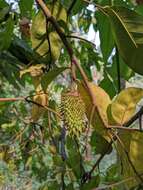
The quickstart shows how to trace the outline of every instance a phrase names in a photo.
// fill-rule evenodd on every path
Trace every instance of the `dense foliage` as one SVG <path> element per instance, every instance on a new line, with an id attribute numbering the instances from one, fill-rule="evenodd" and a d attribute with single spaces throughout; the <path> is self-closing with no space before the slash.
<path id="1" fill-rule="evenodd" d="M 59 190 L 94 190 L 109 189 L 116 190 L 143 189 L 143 149 L 142 116 L 143 108 L 139 105 L 143 97 L 143 87 L 127 87 L 132 77 L 141 78 L 143 74 L 143 0 L 121 0 L 34 0 L 0 0 L 0 189 Z"/>

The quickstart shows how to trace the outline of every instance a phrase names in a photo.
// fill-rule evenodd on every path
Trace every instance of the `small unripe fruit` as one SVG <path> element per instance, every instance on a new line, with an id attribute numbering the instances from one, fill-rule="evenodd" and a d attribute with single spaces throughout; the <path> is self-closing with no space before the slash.
<path id="1" fill-rule="evenodd" d="M 69 135 L 73 137 L 74 136 L 79 137 L 81 133 L 85 130 L 85 105 L 78 92 L 68 92 L 70 93 L 66 93 L 62 94 L 61 99 L 61 106 L 60 110 L 64 125 L 65 126 L 67 130 Z"/>

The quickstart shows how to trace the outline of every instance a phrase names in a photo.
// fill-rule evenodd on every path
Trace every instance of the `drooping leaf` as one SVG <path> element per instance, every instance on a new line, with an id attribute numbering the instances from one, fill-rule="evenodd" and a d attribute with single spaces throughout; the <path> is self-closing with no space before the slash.
<path id="1" fill-rule="evenodd" d="M 129 179 L 127 178 L 133 177 L 132 180 L 127 181 L 125 184 L 128 188 L 134 187 L 138 185 L 139 184 L 143 184 L 137 176 L 132 166 L 131 165 L 130 161 L 132 162 L 133 165 L 135 169 L 138 174 L 142 174 L 143 172 L 143 167 L 142 163 L 143 157 L 143 153 L 142 149 L 143 143 L 143 134 L 142 132 L 132 131 L 122 131 L 121 133 L 120 131 L 119 137 L 122 142 L 124 146 L 124 149 L 123 147 L 118 141 L 117 146 L 119 153 L 119 159 L 121 163 L 121 177 L 125 178 L 123 179 Z M 125 152 L 125 150 L 128 154 L 129 156 L 129 160 L 127 156 L 127 155 Z M 141 176 L 142 178 L 142 175 Z"/>
<path id="2" fill-rule="evenodd" d="M 134 74 L 133 70 L 127 66 L 121 57 L 119 57 L 120 71 L 120 76 L 122 79 L 129 80 Z M 113 62 L 111 68 L 110 66 L 108 70 L 108 67 L 107 70 L 112 77 L 114 82 L 117 81 L 117 74 L 118 76 L 117 71 L 116 54 L 113 58 Z"/>
<path id="3" fill-rule="evenodd" d="M 80 164 L 81 160 L 77 145 L 76 145 L 75 141 L 68 137 L 67 139 L 67 143 L 66 146 L 67 144 L 68 159 L 66 161 L 68 167 L 71 168 L 74 174 L 77 179 L 80 179 L 83 173 L 82 169 Z"/>
<path id="4" fill-rule="evenodd" d="M 142 55 L 143 47 L 143 39 L 142 35 L 143 31 L 143 16 L 139 15 L 135 11 L 128 9 L 124 7 L 117 7 L 113 6 L 115 7 L 108 7 L 104 8 L 105 13 L 107 14 L 112 26 L 115 41 L 119 50 L 120 54 L 124 60 L 126 64 L 130 67 L 136 72 L 140 74 L 143 74 L 143 69 L 142 65 L 143 53 Z"/>
<path id="5" fill-rule="evenodd" d="M 68 69 L 66 67 L 62 67 L 60 68 L 56 68 L 50 71 L 42 77 L 41 82 L 41 84 L 43 89 L 46 90 L 49 84 L 60 74 L 65 70 Z"/>
<path id="6" fill-rule="evenodd" d="M 0 3 L 0 8 L 3 8 L 7 6 L 8 4 L 5 0 L 1 0 Z"/>
<path id="7" fill-rule="evenodd" d="M 134 115 L 136 107 L 136 105 L 143 97 L 143 89 L 139 88 L 138 88 L 131 87 L 121 91 L 119 94 L 113 101 L 109 106 L 108 109 L 108 119 L 110 124 L 117 124 L 122 125 L 126 122 Z"/>
<path id="8" fill-rule="evenodd" d="M 40 106 L 48 106 L 48 95 L 41 91 L 41 92 L 38 93 L 37 91 L 37 93 L 33 98 L 33 102 L 35 102 L 35 104 L 33 103 L 31 111 L 31 118 L 33 122 L 37 122 L 41 116 L 45 113 L 46 109 Z"/>
<path id="9" fill-rule="evenodd" d="M 34 1 L 35 0 L 29 0 L 27 4 L 27 1 L 25 0 L 20 0 L 19 2 L 20 12 L 22 17 L 30 17 L 31 15 L 32 8 Z"/>
<path id="10" fill-rule="evenodd" d="M 139 14 L 141 14 L 143 17 L 143 5 L 139 5 L 135 7 L 135 11 Z"/>
<path id="11" fill-rule="evenodd" d="M 115 182 L 119 180 L 120 179 L 119 176 L 119 169 L 118 164 L 114 164 L 116 163 L 112 164 L 108 169 L 107 167 L 106 173 L 105 180 L 109 182 L 112 182 L 113 184 L 113 180 Z"/>
<path id="12" fill-rule="evenodd" d="M 99 31 L 100 39 L 101 49 L 105 63 L 106 63 L 109 57 L 114 46 L 114 41 L 113 36 L 111 30 L 111 26 L 107 17 L 100 12 L 96 12 L 95 15 L 97 19 L 97 23 Z"/>
<path id="13" fill-rule="evenodd" d="M 112 146 L 110 146 L 110 148 L 109 145 L 109 144 L 107 140 L 106 140 L 100 135 L 94 131 L 92 134 L 90 143 L 93 148 L 95 149 L 95 153 L 97 154 L 101 154 L 106 151 L 108 147 L 109 147 L 109 150 L 108 150 L 107 154 L 111 153 L 112 149 Z"/>
<path id="14" fill-rule="evenodd" d="M 4 50 L 8 49 L 8 48 L 10 45 L 12 38 L 14 26 L 14 22 L 12 18 L 13 17 L 9 17 L 6 23 L 5 22 L 5 26 L 4 29 L 0 29 L 0 50 Z"/>
<path id="15" fill-rule="evenodd" d="M 117 93 L 117 86 L 115 82 L 112 77 L 109 73 L 105 72 L 104 75 L 104 79 L 100 82 L 99 86 L 105 90 L 108 94 L 110 97 L 111 98 L 113 98 Z"/>
<path id="16" fill-rule="evenodd" d="M 8 16 L 9 10 L 10 12 L 10 8 L 11 7 L 7 6 L 2 9 L 0 9 L 0 23 L 4 21 L 5 20 L 7 19 L 5 18 L 7 14 Z"/>
<path id="17" fill-rule="evenodd" d="M 109 140 L 107 133 L 107 128 L 108 124 L 106 111 L 108 106 L 111 102 L 109 95 L 101 88 L 95 85 L 94 83 L 90 82 L 89 85 L 91 89 L 93 94 L 94 94 L 95 102 L 96 102 L 96 106 L 92 119 L 91 125 L 94 127 L 95 131 L 104 137 L 108 140 Z M 90 122 L 91 118 L 91 113 L 93 108 L 93 104 L 91 100 L 91 98 L 88 91 L 84 86 L 82 83 L 78 83 L 78 88 L 82 98 L 85 103 L 86 107 L 86 113 L 89 120 Z"/>
<path id="18" fill-rule="evenodd" d="M 60 38 L 56 31 L 55 30 L 50 24 L 46 24 L 47 21 L 46 20 L 44 13 L 40 10 L 35 17 L 33 21 L 31 32 L 32 47 L 41 55 L 44 56 L 48 54 L 49 53 L 51 53 L 54 60 L 58 59 L 60 55 L 60 51 L 62 47 L 62 43 Z M 67 15 L 66 11 L 59 2 L 55 2 L 55 3 L 51 5 L 49 3 L 48 8 L 51 10 L 52 14 L 56 19 L 58 21 L 62 20 L 62 21 L 66 23 L 67 19 Z M 64 30 L 63 28 L 60 29 Z M 49 47 L 50 44 L 50 49 Z M 48 39 L 49 37 L 49 41 Z"/>
<path id="19" fill-rule="evenodd" d="M 48 64 L 49 62 L 50 61 L 46 58 L 48 57 L 44 58 L 39 55 L 39 54 L 32 50 L 32 49 L 25 41 L 21 39 L 16 36 L 14 36 L 9 48 L 8 51 L 22 63 L 26 65 L 30 64 L 28 63 L 41 64 Z"/>
<path id="20" fill-rule="evenodd" d="M 87 190 L 96 189 L 94 188 L 98 187 L 99 183 L 100 183 L 100 179 L 99 175 L 95 175 L 97 176 L 92 177 L 87 184 L 86 182 L 81 189 L 82 190 Z"/>

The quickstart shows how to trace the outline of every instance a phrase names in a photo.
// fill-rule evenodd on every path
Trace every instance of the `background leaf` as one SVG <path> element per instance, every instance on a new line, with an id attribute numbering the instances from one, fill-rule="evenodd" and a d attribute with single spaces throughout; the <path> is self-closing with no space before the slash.
<path id="1" fill-rule="evenodd" d="M 135 11 L 128 9 L 124 7 L 108 7 L 103 10 L 108 14 L 108 15 L 111 23 L 115 40 L 119 50 L 120 54 L 125 61 L 126 64 L 130 67 L 136 72 L 140 74 L 143 74 L 143 70 L 141 66 L 142 61 L 143 57 L 142 50 L 143 52 L 143 39 L 142 35 L 143 31 L 143 17 L 135 12 Z"/>
<path id="2" fill-rule="evenodd" d="M 60 74 L 67 69 L 66 67 L 62 67 L 60 68 L 56 68 L 50 71 L 42 77 L 41 82 L 42 87 L 45 91 L 46 90 L 49 84 Z"/>
<path id="3" fill-rule="evenodd" d="M 124 150 L 123 148 L 119 142 L 118 142 L 117 146 L 119 153 L 119 159 L 121 162 L 121 172 L 122 170 L 121 176 L 124 178 L 128 178 L 134 176 L 134 179 L 130 180 L 130 181 L 125 183 L 125 187 L 126 186 L 129 188 L 134 187 L 141 183 L 137 176 L 136 175 L 125 153 L 125 151 L 128 152 L 130 159 L 136 170 L 139 174 L 142 174 L 143 172 L 143 164 L 142 166 L 143 154 L 142 150 L 143 142 L 143 134 L 142 132 L 128 131 L 122 131 L 119 136 L 120 138 L 120 139 L 124 145 Z"/>

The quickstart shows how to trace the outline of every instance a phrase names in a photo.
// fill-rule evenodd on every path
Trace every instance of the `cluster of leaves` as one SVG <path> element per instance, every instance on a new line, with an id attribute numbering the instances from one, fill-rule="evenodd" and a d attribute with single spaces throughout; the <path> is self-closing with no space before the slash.
<path id="1" fill-rule="evenodd" d="M 91 3 L 85 0 L 49 0 L 45 1 L 52 17 L 46 17 L 41 8 L 40 1 L 26 0 L 15 1 L 16 5 L 9 4 L 4 0 L 0 0 L 0 77 L 1 81 L 0 88 L 0 134 L 0 186 L 4 188 L 27 189 L 37 189 L 41 190 L 52 189 L 65 189 L 69 190 L 76 189 L 91 190 L 97 187 L 104 189 L 112 188 L 117 189 L 129 189 L 139 187 L 140 189 L 143 182 L 142 175 L 143 169 L 142 164 L 143 158 L 142 154 L 143 134 L 139 129 L 129 128 L 129 122 L 134 116 L 138 102 L 143 98 L 143 89 L 132 87 L 124 89 L 121 79 L 124 83 L 137 73 L 143 76 L 143 69 L 142 64 L 143 56 L 142 52 L 143 48 L 143 6 L 141 1 L 134 2 L 130 0 L 113 0 L 112 2 L 108 0 L 95 0 Z M 61 92 L 65 90 L 73 90 L 75 83 L 76 83 L 77 90 L 85 104 L 85 109 L 86 121 L 88 126 L 78 139 L 67 134 L 58 109 Z M 100 44 L 100 49 L 96 48 L 94 44 L 85 39 L 91 27 L 94 29 L 93 34 L 99 32 Z M 91 66 L 95 66 L 99 72 L 103 72 L 103 77 L 98 86 L 92 83 Z M 114 154 L 118 157 L 112 165 L 108 161 Z M 107 159 L 102 164 L 101 159 L 107 154 Z M 80 60 L 80 67 L 76 65 L 78 64 L 75 57 Z M 103 164 L 105 169 L 101 173 Z M 114 142 L 115 148 L 111 147 Z M 74 59 L 75 65 L 71 63 Z M 22 96 L 23 98 L 15 99 Z"/>

